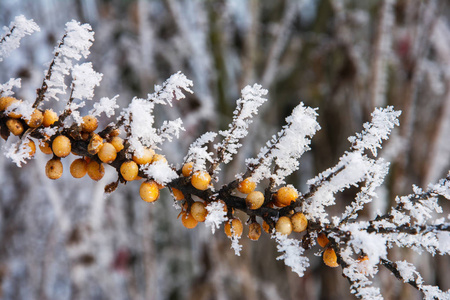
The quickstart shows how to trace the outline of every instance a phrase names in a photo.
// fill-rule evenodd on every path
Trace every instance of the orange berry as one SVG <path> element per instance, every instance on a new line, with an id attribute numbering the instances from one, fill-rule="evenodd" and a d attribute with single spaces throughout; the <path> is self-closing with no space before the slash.
<path id="1" fill-rule="evenodd" d="M 131 181 L 135 180 L 138 175 L 139 169 L 138 165 L 133 161 L 127 161 L 123 163 L 122 164 L 120 168 L 120 172 L 123 178 L 127 181 Z"/>
<path id="2" fill-rule="evenodd" d="M 158 154 L 154 154 L 153 158 L 152 159 L 152 163 L 154 163 L 158 161 L 167 162 L 167 159 L 163 156 L 165 155 Z"/>
<path id="3" fill-rule="evenodd" d="M 115 148 L 117 152 L 120 152 L 124 147 L 124 143 L 123 139 L 117 136 L 115 136 L 111 141 L 111 143 Z"/>
<path id="4" fill-rule="evenodd" d="M 44 127 L 48 127 L 52 125 L 57 121 L 58 121 L 58 116 L 56 112 L 55 113 L 52 109 L 48 109 L 44 111 L 43 116 L 43 120 L 42 124 Z"/>
<path id="5" fill-rule="evenodd" d="M 43 118 L 43 114 L 40 110 L 36 109 L 35 109 L 31 115 L 30 119 L 25 121 L 29 127 L 34 128 L 36 128 L 42 125 L 44 117 Z"/>
<path id="6" fill-rule="evenodd" d="M 339 265 L 337 262 L 337 256 L 333 248 L 327 248 L 323 253 L 323 260 L 326 265 L 330 267 L 338 267 Z"/>
<path id="7" fill-rule="evenodd" d="M 81 123 L 82 131 L 89 132 L 89 133 L 94 131 L 96 130 L 98 126 L 98 122 L 97 118 L 91 115 L 87 115 L 82 118 L 83 120 L 82 125 Z"/>
<path id="8" fill-rule="evenodd" d="M 143 200 L 147 202 L 152 202 L 156 201 L 159 197 L 160 192 L 158 187 L 155 181 L 146 181 L 141 184 L 140 189 L 140 195 Z"/>
<path id="9" fill-rule="evenodd" d="M 255 241 L 259 239 L 261 235 L 261 226 L 259 223 L 255 222 L 254 222 L 249 225 L 249 231 L 248 236 L 251 240 Z"/>
<path id="10" fill-rule="evenodd" d="M 119 129 L 116 129 L 112 130 L 109 134 L 110 137 L 116 137 L 120 134 L 120 130 Z"/>
<path id="11" fill-rule="evenodd" d="M 3 111 L 7 109 L 11 104 L 19 101 L 19 100 L 13 97 L 0 97 L 0 111 Z"/>
<path id="12" fill-rule="evenodd" d="M 53 140 L 52 145 L 52 149 L 54 154 L 59 157 L 65 157 L 69 155 L 71 151 L 71 142 L 69 138 L 63 135 L 59 135 Z"/>
<path id="13" fill-rule="evenodd" d="M 187 162 L 189 163 L 185 163 L 182 168 L 182 173 L 184 177 L 188 177 L 192 174 L 193 170 L 193 162 Z"/>
<path id="14" fill-rule="evenodd" d="M 22 114 L 21 114 L 17 112 L 16 113 L 16 108 L 14 108 L 8 113 L 8 117 L 17 119 L 22 117 Z M 17 103 L 22 103 L 22 100 L 17 100 L 10 104 Z"/>
<path id="15" fill-rule="evenodd" d="M 92 136 L 88 146 L 88 152 L 93 155 L 97 154 L 100 150 L 103 145 L 103 140 L 99 135 L 94 133 Z"/>
<path id="16" fill-rule="evenodd" d="M 291 221 L 293 226 L 293 231 L 296 232 L 302 232 L 307 229 L 308 221 L 303 213 L 299 212 L 297 212 L 291 217 Z"/>
<path id="17" fill-rule="evenodd" d="M 85 176 L 87 172 L 87 166 L 88 164 L 85 159 L 81 158 L 78 158 L 73 161 L 70 167 L 70 171 L 71 175 L 75 178 L 81 178 Z"/>
<path id="18" fill-rule="evenodd" d="M 232 235 L 232 230 L 233 232 L 233 236 L 238 237 L 242 237 L 241 236 L 243 232 L 243 225 L 239 218 L 235 218 L 231 220 L 229 220 L 225 223 L 224 228 L 225 234 L 229 237 L 231 237 Z"/>
<path id="19" fill-rule="evenodd" d="M 28 153 L 29 155 L 29 157 L 33 157 L 36 152 L 36 146 L 34 142 L 35 141 L 33 141 L 29 139 L 28 138 L 28 142 L 26 144 L 30 150 Z"/>
<path id="20" fill-rule="evenodd" d="M 191 229 L 196 227 L 198 223 L 198 221 L 194 219 L 194 218 L 192 215 L 185 212 L 182 212 L 181 215 L 181 219 L 182 223 L 186 228 Z"/>
<path id="21" fill-rule="evenodd" d="M 284 207 L 290 205 L 292 201 L 294 201 L 299 197 L 298 193 L 295 188 L 289 187 L 283 187 L 278 190 L 278 191 L 276 195 L 276 205 L 282 207 Z"/>
<path id="22" fill-rule="evenodd" d="M 98 181 L 104 177 L 105 171 L 103 164 L 96 162 L 98 161 L 92 160 L 88 163 L 87 168 L 87 173 L 90 178 L 96 181 Z"/>
<path id="23" fill-rule="evenodd" d="M 39 143 L 39 147 L 42 153 L 43 152 L 45 154 L 53 154 L 52 150 L 50 146 L 49 142 L 45 141 L 40 141 Z"/>
<path id="24" fill-rule="evenodd" d="M 22 134 L 24 130 L 24 127 L 21 121 L 17 119 L 9 119 L 6 121 L 6 125 L 10 131 L 13 135 L 18 136 Z"/>
<path id="25" fill-rule="evenodd" d="M 246 194 L 248 194 L 255 190 L 256 186 L 256 183 L 249 177 L 240 182 L 237 188 L 239 192 Z"/>
<path id="26" fill-rule="evenodd" d="M 113 162 L 116 158 L 117 156 L 117 152 L 115 147 L 110 143 L 104 143 L 100 149 L 97 155 L 101 161 L 108 164 Z"/>
<path id="27" fill-rule="evenodd" d="M 264 195 L 262 192 L 258 191 L 251 191 L 247 196 L 245 200 L 248 208 L 254 210 L 259 208 L 263 205 L 264 201 Z"/>
<path id="28" fill-rule="evenodd" d="M 205 207 L 204 203 L 200 202 L 195 202 L 191 205 L 190 212 L 191 214 L 194 219 L 199 222 L 204 222 L 206 219 L 207 213 L 208 213 Z"/>
<path id="29" fill-rule="evenodd" d="M 262 226 L 263 230 L 267 233 L 270 233 L 270 226 L 267 222 L 263 220 L 263 222 Z"/>
<path id="30" fill-rule="evenodd" d="M 326 235 L 322 232 L 318 234 L 317 240 L 318 244 L 322 247 L 326 247 L 328 245 L 329 241 L 329 240 Z"/>
<path id="31" fill-rule="evenodd" d="M 179 190 L 175 188 L 172 188 L 172 192 L 175 199 L 175 200 L 180 201 L 184 199 L 185 198 L 183 193 Z"/>
<path id="32" fill-rule="evenodd" d="M 63 166 L 59 158 L 53 158 L 48 161 L 45 168 L 46 176 L 50 179 L 55 180 L 61 177 L 63 173 Z"/>
<path id="33" fill-rule="evenodd" d="M 143 152 L 139 155 L 137 154 L 133 154 L 132 158 L 136 163 L 141 165 L 149 163 L 151 163 L 154 155 L 155 155 L 155 151 L 153 149 L 149 148 L 145 148 Z"/>
<path id="34" fill-rule="evenodd" d="M 276 231 L 284 235 L 290 235 L 293 229 L 292 223 L 289 217 L 285 216 L 281 216 L 276 223 L 275 227 Z"/>
<path id="35" fill-rule="evenodd" d="M 208 188 L 211 181 L 211 177 L 208 172 L 204 171 L 197 171 L 192 175 L 191 182 L 191 183 L 196 189 L 201 190 L 205 190 Z"/>

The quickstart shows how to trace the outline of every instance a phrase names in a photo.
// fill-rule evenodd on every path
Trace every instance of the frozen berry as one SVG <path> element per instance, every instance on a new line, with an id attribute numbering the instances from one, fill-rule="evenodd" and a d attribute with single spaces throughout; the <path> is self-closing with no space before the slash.
<path id="1" fill-rule="evenodd" d="M 116 148 L 110 143 L 104 143 L 100 149 L 98 153 L 98 156 L 101 161 L 108 164 L 113 162 L 116 159 L 117 155 Z"/>
<path id="2" fill-rule="evenodd" d="M 127 181 L 131 181 L 135 180 L 138 175 L 139 169 L 138 165 L 133 161 L 127 161 L 123 163 L 122 164 L 120 168 L 120 172 L 123 178 Z"/>
<path id="3" fill-rule="evenodd" d="M 44 117 L 41 111 L 37 109 L 35 109 L 28 120 L 25 120 L 28 126 L 32 128 L 36 128 L 42 125 Z"/>
<path id="4" fill-rule="evenodd" d="M 211 177 L 208 172 L 204 171 L 198 171 L 193 174 L 191 179 L 191 183 L 196 189 L 201 190 L 205 190 L 208 188 L 211 181 Z"/>
<path id="5" fill-rule="evenodd" d="M 183 193 L 179 190 L 175 188 L 172 188 L 172 192 L 175 199 L 175 200 L 179 201 L 184 199 L 185 198 Z"/>
<path id="6" fill-rule="evenodd" d="M 53 140 L 52 145 L 52 149 L 54 154 L 59 157 L 65 157 L 69 155 L 71 151 L 71 143 L 69 138 L 63 135 L 59 135 Z"/>
<path id="7" fill-rule="evenodd" d="M 83 131 L 88 132 L 92 132 L 96 130 L 98 126 L 98 122 L 97 118 L 91 115 L 87 115 L 82 118 L 83 121 L 81 126 Z"/>
<path id="8" fill-rule="evenodd" d="M 326 247 L 328 245 L 329 241 L 329 240 L 326 235 L 322 232 L 318 234 L 317 240 L 318 244 L 322 247 Z"/>
<path id="9" fill-rule="evenodd" d="M 46 174 L 47 177 L 53 180 L 55 180 L 61 177 L 63 173 L 63 166 L 59 158 L 52 158 L 54 159 L 50 159 L 46 164 L 45 170 Z"/>
<path id="10" fill-rule="evenodd" d="M 194 219 L 199 222 L 204 222 L 206 219 L 207 213 L 208 213 L 205 207 L 204 203 L 200 202 L 194 202 L 191 206 L 190 212 Z"/>
<path id="11" fill-rule="evenodd" d="M 78 158 L 73 161 L 70 167 L 70 171 L 71 175 L 75 178 L 81 178 L 85 176 L 87 172 L 87 166 L 88 164 L 85 159 L 81 158 Z"/>
<path id="12" fill-rule="evenodd" d="M 248 236 L 251 240 L 255 241 L 259 239 L 261 235 L 261 226 L 259 223 L 255 222 L 254 222 L 249 225 L 249 231 Z"/>
<path id="13" fill-rule="evenodd" d="M 338 267 L 339 265 L 337 261 L 337 256 L 333 248 L 327 248 L 323 253 L 323 260 L 326 265 L 330 267 Z"/>
<path id="14" fill-rule="evenodd" d="M 285 216 L 281 216 L 276 223 L 275 227 L 276 231 L 284 235 L 290 235 L 293 229 L 292 223 L 289 217 Z"/>
<path id="15" fill-rule="evenodd" d="M 298 197 L 298 193 L 295 188 L 289 187 L 283 187 L 278 190 L 278 191 L 276 195 L 276 205 L 282 207 L 284 207 L 290 205 L 292 201 L 295 201 Z"/>
<path id="16" fill-rule="evenodd" d="M 35 141 L 33 141 L 29 139 L 28 138 L 28 142 L 26 144 L 29 149 L 28 155 L 29 153 L 29 157 L 33 157 L 36 152 L 36 146 L 34 142 Z"/>
<path id="17" fill-rule="evenodd" d="M 192 174 L 193 170 L 193 162 L 187 162 L 189 163 L 185 163 L 182 168 L 182 173 L 184 177 L 188 177 Z"/>
<path id="18" fill-rule="evenodd" d="M 48 109 L 44 111 L 43 116 L 43 120 L 42 124 L 44 127 L 48 127 L 52 125 L 57 121 L 58 121 L 58 116 L 56 112 L 55 113 L 52 109 Z"/>
<path id="19" fill-rule="evenodd" d="M 19 100 L 13 97 L 0 97 L 0 111 L 3 111 L 7 109 L 11 104 L 19 101 Z"/>
<path id="20" fill-rule="evenodd" d="M 240 182 L 237 188 L 239 192 L 246 194 L 248 194 L 255 190 L 256 186 L 256 183 L 249 177 Z"/>
<path id="21" fill-rule="evenodd" d="M 198 222 L 197 219 L 196 221 L 192 215 L 193 214 L 189 214 L 185 212 L 182 212 L 181 215 L 181 219 L 183 226 L 184 226 L 189 229 L 195 228 L 197 226 Z"/>
<path id="22" fill-rule="evenodd" d="M 117 136 L 115 136 L 111 141 L 111 143 L 115 148 L 117 152 L 120 152 L 124 147 L 124 143 L 123 139 Z"/>
<path id="23" fill-rule="evenodd" d="M 97 134 L 93 134 L 89 143 L 88 148 L 88 152 L 93 155 L 97 154 L 100 150 L 103 145 L 103 139 Z"/>
<path id="24" fill-rule="evenodd" d="M 40 141 L 39 146 L 40 150 L 45 154 L 53 154 L 53 152 L 48 141 Z"/>
<path id="25" fill-rule="evenodd" d="M 105 171 L 103 164 L 96 162 L 98 161 L 92 160 L 88 163 L 87 168 L 87 173 L 90 178 L 96 181 L 98 181 L 104 177 Z"/>
<path id="26" fill-rule="evenodd" d="M 307 229 L 308 221 L 303 213 L 299 212 L 297 212 L 291 217 L 291 221 L 293 226 L 293 231 L 296 232 L 302 232 Z"/>
<path id="27" fill-rule="evenodd" d="M 153 149 L 149 148 L 145 148 L 142 152 L 143 153 L 137 153 L 133 154 L 132 158 L 136 163 L 141 165 L 151 163 L 154 155 L 155 155 L 155 151 Z"/>
<path id="28" fill-rule="evenodd" d="M 232 235 L 236 237 L 241 237 L 243 232 L 243 225 L 239 218 L 235 218 L 231 220 L 229 220 L 225 223 L 224 228 L 225 234 L 229 237 L 233 236 Z"/>
<path id="29" fill-rule="evenodd" d="M 159 197 L 160 192 L 158 187 L 155 181 L 146 181 L 141 184 L 140 189 L 140 195 L 143 200 L 147 202 L 152 202 L 156 201 Z"/>
<path id="30" fill-rule="evenodd" d="M 247 196 L 245 200 L 248 208 L 254 210 L 259 208 L 263 205 L 264 201 L 264 195 L 262 192 L 258 191 L 251 191 Z"/>
<path id="31" fill-rule="evenodd" d="M 17 119 L 9 119 L 6 121 L 6 125 L 9 130 L 13 135 L 18 136 L 22 134 L 24 130 L 24 127 L 21 121 Z"/>

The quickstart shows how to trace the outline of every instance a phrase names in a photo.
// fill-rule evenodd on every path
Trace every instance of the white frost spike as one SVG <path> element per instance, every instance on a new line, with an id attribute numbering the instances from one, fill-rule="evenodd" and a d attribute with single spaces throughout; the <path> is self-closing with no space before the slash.
<path id="1" fill-rule="evenodd" d="M 161 127 L 158 131 L 159 135 L 164 139 L 170 141 L 168 142 L 172 141 L 173 137 L 179 138 L 180 132 L 181 131 L 185 131 L 185 128 L 182 126 L 183 124 L 182 120 L 179 117 L 178 119 L 169 121 L 164 121 L 162 126 Z"/>
<path id="2" fill-rule="evenodd" d="M 246 160 L 247 165 L 253 173 L 252 177 L 257 183 L 265 178 L 272 178 L 277 186 L 285 183 L 284 178 L 291 174 L 299 168 L 299 159 L 303 153 L 309 150 L 310 138 L 321 128 L 316 120 L 317 116 L 316 110 L 309 107 L 305 107 L 301 102 L 293 111 L 291 115 L 285 119 L 287 123 L 280 132 L 269 141 L 266 146 L 262 148 L 257 158 Z M 276 173 L 272 174 L 270 167 L 273 160 L 277 167 Z"/>
<path id="3" fill-rule="evenodd" d="M 219 132 L 225 139 L 220 143 L 213 146 L 222 157 L 218 157 L 218 160 L 222 160 L 226 164 L 230 162 L 232 158 L 232 155 L 237 153 L 237 151 L 242 145 L 238 143 L 240 139 L 244 138 L 248 133 L 247 129 L 252 120 L 251 118 L 258 113 L 258 108 L 268 99 L 261 97 L 268 93 L 267 89 L 263 89 L 261 85 L 255 84 L 252 86 L 246 86 L 241 92 L 242 96 L 243 97 L 237 100 L 237 107 L 233 113 L 233 120 L 228 130 Z"/>
<path id="4" fill-rule="evenodd" d="M 45 100 L 52 98 L 58 101 L 57 94 L 65 94 L 67 86 L 65 85 L 64 78 L 73 68 L 72 60 L 79 60 L 83 57 L 85 58 L 90 54 L 89 50 L 94 40 L 94 32 L 89 24 L 84 24 L 82 25 L 74 20 L 66 23 L 65 35 L 61 43 L 55 48 L 54 52 L 55 56 L 53 61 L 53 65 L 51 71 L 51 75 L 49 79 L 45 79 L 45 82 L 48 87 L 45 97 Z"/>
<path id="5" fill-rule="evenodd" d="M 213 161 L 212 157 L 213 153 L 208 151 L 206 144 L 212 142 L 217 135 L 217 133 L 211 132 L 206 132 L 194 141 L 190 146 L 187 154 L 183 161 L 188 162 L 194 162 L 193 171 L 202 170 L 206 170 L 206 161 L 212 162 Z"/>
<path id="6" fill-rule="evenodd" d="M 235 253 L 236 256 L 240 256 L 240 252 L 242 249 L 242 245 L 239 244 L 240 236 L 234 235 L 234 232 L 232 226 L 230 226 L 231 234 L 230 241 L 231 239 L 231 249 L 233 249 Z"/>
<path id="7" fill-rule="evenodd" d="M 186 77 L 181 71 L 179 71 L 174 74 L 165 81 L 162 86 L 157 85 L 156 84 L 154 88 L 155 92 L 151 94 L 148 94 L 148 100 L 158 104 L 168 104 L 172 106 L 172 99 L 179 100 L 185 98 L 183 90 L 190 93 L 194 92 L 189 88 L 193 86 L 193 82 Z"/>
<path id="8" fill-rule="evenodd" d="M 26 139 L 20 140 L 14 143 L 11 142 L 11 139 L 8 139 L 6 144 L 3 146 L 3 150 L 4 154 L 7 158 L 9 158 L 19 167 L 21 167 L 22 163 L 26 165 L 26 160 L 31 158 L 29 154 L 30 150 L 31 150 L 29 146 L 28 145 L 28 140 Z"/>
<path id="9" fill-rule="evenodd" d="M 24 119 L 28 121 L 31 117 L 32 113 L 34 112 L 34 108 L 32 107 L 32 103 L 25 101 L 19 101 L 14 103 L 13 103 L 5 110 L 5 114 L 8 114 L 13 111 L 18 114 L 21 114 Z"/>
<path id="10" fill-rule="evenodd" d="M 94 90 L 95 86 L 99 86 L 103 75 L 100 73 L 95 72 L 92 66 L 92 63 L 84 63 L 80 65 L 75 65 L 72 70 L 73 84 L 73 92 L 72 97 L 78 99 L 84 99 L 91 100 L 94 96 Z"/>
<path id="11" fill-rule="evenodd" d="M 155 180 L 158 184 L 165 185 L 167 184 L 178 177 L 177 173 L 167 164 L 167 162 L 162 161 L 158 161 L 144 167 L 144 173 Z"/>
<path id="12" fill-rule="evenodd" d="M 15 87 L 20 88 L 21 86 L 21 80 L 22 79 L 18 78 L 17 79 L 11 78 L 4 84 L 0 84 L 0 96 L 2 96 L 4 97 L 13 95 L 12 89 Z"/>
<path id="13" fill-rule="evenodd" d="M 304 276 L 304 272 L 309 265 L 309 261 L 307 257 L 302 256 L 304 250 L 301 246 L 299 240 L 293 239 L 289 239 L 287 236 L 277 232 L 278 233 L 273 234 L 272 238 L 276 239 L 278 252 L 284 253 L 278 257 L 277 256 L 277 260 L 284 260 L 285 264 L 291 268 L 293 272 L 297 273 L 300 277 Z"/>
<path id="14" fill-rule="evenodd" d="M 347 139 L 352 143 L 353 149 L 361 151 L 368 149 L 372 152 L 374 156 L 377 156 L 377 148 L 381 148 L 381 144 L 382 140 L 387 140 L 391 131 L 395 125 L 399 126 L 398 118 L 402 111 L 395 111 L 391 105 L 386 108 L 376 108 L 374 112 L 371 114 L 372 118 L 371 122 L 366 123 L 363 125 L 364 129 L 361 133 L 356 133 L 356 136 L 352 136 Z"/>
<path id="15" fill-rule="evenodd" d="M 214 201 L 205 206 L 208 213 L 206 217 L 205 224 L 206 227 L 211 227 L 212 234 L 214 234 L 216 229 L 219 229 L 220 225 L 229 219 L 226 216 L 226 212 L 224 209 L 224 203 L 220 201 Z"/>
<path id="16" fill-rule="evenodd" d="M 104 97 L 102 97 L 99 101 L 99 102 L 94 103 L 94 108 L 88 113 L 91 115 L 98 116 L 102 113 L 106 113 L 104 114 L 109 118 L 115 115 L 115 109 L 120 107 L 116 103 L 118 96 L 119 95 L 117 95 L 112 98 Z"/>
<path id="17" fill-rule="evenodd" d="M 28 20 L 22 15 L 15 17 L 14 21 L 11 22 L 9 27 L 3 27 L 3 30 L 7 33 L 0 38 L 0 63 L 3 59 L 2 58 L 7 56 L 14 50 L 20 46 L 20 40 L 27 35 L 31 35 L 34 31 L 40 31 L 39 26 L 32 20 Z"/>

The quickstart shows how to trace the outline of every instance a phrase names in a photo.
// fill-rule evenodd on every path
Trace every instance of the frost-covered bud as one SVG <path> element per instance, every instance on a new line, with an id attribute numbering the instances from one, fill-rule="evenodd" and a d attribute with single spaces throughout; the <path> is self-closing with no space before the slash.
<path id="1" fill-rule="evenodd" d="M 24 127 L 21 121 L 17 119 L 15 119 L 11 118 L 13 119 L 9 119 L 6 121 L 6 125 L 9 130 L 13 135 L 18 136 L 22 134 L 24 130 Z"/>

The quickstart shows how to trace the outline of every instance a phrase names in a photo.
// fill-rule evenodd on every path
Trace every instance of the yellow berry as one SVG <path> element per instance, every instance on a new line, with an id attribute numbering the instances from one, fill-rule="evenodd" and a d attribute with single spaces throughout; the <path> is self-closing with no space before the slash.
<path id="1" fill-rule="evenodd" d="M 27 143 L 26 144 L 30 150 L 28 153 L 29 155 L 29 157 L 33 157 L 36 151 L 36 146 L 34 142 L 35 141 L 33 141 L 29 139 Z"/>
<path id="2" fill-rule="evenodd" d="M 153 149 L 149 148 L 145 148 L 141 154 L 140 155 L 136 154 L 133 154 L 132 158 L 136 163 L 141 165 L 149 163 L 151 163 L 154 155 L 155 155 L 155 151 Z"/>
<path id="3" fill-rule="evenodd" d="M 198 221 L 194 219 L 194 218 L 192 215 L 185 212 L 182 212 L 181 215 L 181 219 L 182 223 L 186 228 L 191 229 L 196 227 L 198 223 Z"/>
<path id="4" fill-rule="evenodd" d="M 98 122 L 97 118 L 91 115 L 87 115 L 82 118 L 83 120 L 82 125 L 81 123 L 82 131 L 89 132 L 89 133 L 94 131 L 96 130 L 98 126 Z"/>
<path id="5" fill-rule="evenodd" d="M 18 113 L 17 111 L 16 113 L 16 108 L 14 108 L 8 113 L 8 117 L 17 119 L 22 117 L 22 114 Z M 13 102 L 10 104 L 17 103 L 22 103 L 22 100 L 18 100 Z"/>
<path id="6" fill-rule="evenodd" d="M 113 130 L 109 133 L 110 138 L 111 137 L 118 137 L 116 136 L 120 135 L 120 131 L 119 129 L 115 129 Z"/>
<path id="7" fill-rule="evenodd" d="M 243 225 L 239 218 L 235 218 L 231 220 L 228 220 L 225 224 L 224 228 L 225 234 L 229 237 L 231 237 L 233 231 L 233 236 L 237 237 L 241 237 L 241 236 L 243 232 Z"/>
<path id="8" fill-rule="evenodd" d="M 123 139 L 117 136 L 115 136 L 111 141 L 111 143 L 115 148 L 117 152 L 120 152 L 124 147 Z"/>
<path id="9" fill-rule="evenodd" d="M 211 177 L 208 172 L 204 171 L 197 171 L 192 175 L 191 182 L 191 183 L 196 189 L 201 190 L 205 190 L 208 188 L 211 181 Z"/>
<path id="10" fill-rule="evenodd" d="M 93 155 L 97 154 L 100 150 L 103 145 L 103 140 L 99 135 L 94 133 L 92 136 L 88 146 L 88 152 Z"/>
<path id="11" fill-rule="evenodd" d="M 123 163 L 122 164 L 120 168 L 120 172 L 123 178 L 127 181 L 131 181 L 135 180 L 138 175 L 139 169 L 138 165 L 133 161 L 127 161 Z"/>
<path id="12" fill-rule="evenodd" d="M 143 200 L 147 202 L 152 202 L 156 201 L 159 197 L 160 192 L 158 187 L 155 181 L 146 181 L 148 182 L 143 182 L 140 187 L 140 195 Z"/>
<path id="13" fill-rule="evenodd" d="M 179 190 L 175 188 L 172 188 L 172 192 L 175 199 L 175 200 L 179 201 L 184 199 L 185 198 L 183 193 Z"/>
<path id="14" fill-rule="evenodd" d="M 263 230 L 267 233 L 270 233 L 270 225 L 265 221 L 264 220 L 262 226 Z"/>
<path id="15" fill-rule="evenodd" d="M 98 156 L 101 161 L 108 164 L 113 162 L 116 158 L 117 157 L 117 153 L 115 147 L 110 143 L 104 143 L 100 149 L 98 153 Z"/>
<path id="16" fill-rule="evenodd" d="M 39 146 L 40 150 L 45 154 L 53 154 L 52 150 L 50 146 L 49 142 L 45 141 L 40 141 Z"/>
<path id="17" fill-rule="evenodd" d="M 42 124 L 44 127 L 48 127 L 52 125 L 57 121 L 58 121 L 58 116 L 56 112 L 55 112 L 51 109 L 47 109 L 46 111 L 45 109 L 43 116 L 43 120 Z"/>
<path id="18" fill-rule="evenodd" d="M 204 222 L 206 219 L 207 214 L 208 212 L 205 207 L 204 203 L 200 202 L 194 202 L 191 206 L 190 212 L 192 216 L 196 221 L 200 222 Z"/>
<path id="19" fill-rule="evenodd" d="M 87 173 L 90 178 L 96 181 L 98 181 L 104 177 L 105 171 L 103 164 L 99 163 L 97 161 L 93 160 L 90 160 L 92 161 L 88 162 L 87 169 Z"/>
<path id="20" fill-rule="evenodd" d="M 298 193 L 295 188 L 289 187 L 283 187 L 278 190 L 276 197 L 276 202 L 277 206 L 284 207 L 290 205 L 292 201 L 295 201 L 298 197 Z"/>
<path id="21" fill-rule="evenodd" d="M 37 109 L 35 109 L 28 120 L 25 120 L 28 126 L 32 128 L 36 128 L 42 125 L 44 117 L 41 111 Z"/>
<path id="22" fill-rule="evenodd" d="M 69 155 L 71 151 L 71 143 L 69 138 L 63 135 L 59 135 L 53 140 L 52 147 L 53 152 L 56 156 L 61 157 L 65 157 Z"/>
<path id="23" fill-rule="evenodd" d="M 249 225 L 249 231 L 248 236 L 250 240 L 256 241 L 260 238 L 261 234 L 261 226 L 259 223 L 255 222 L 254 222 Z"/>
<path id="24" fill-rule="evenodd" d="M 297 212 L 291 217 L 291 221 L 293 226 L 293 231 L 296 232 L 302 232 L 307 229 L 308 221 L 303 213 L 299 212 Z"/>
<path id="25" fill-rule="evenodd" d="M 281 216 L 276 223 L 275 227 L 276 231 L 284 235 L 290 235 L 293 229 L 292 223 L 289 217 L 285 216 Z"/>
<path id="26" fill-rule="evenodd" d="M 87 161 L 83 158 L 78 158 L 73 161 L 70 167 L 70 171 L 71 175 L 75 178 L 81 178 L 85 176 L 87 172 L 87 165 L 88 165 Z"/>
<path id="27" fill-rule="evenodd" d="M 3 111 L 7 109 L 11 104 L 19 101 L 19 100 L 13 97 L 0 97 L 0 111 Z"/>
<path id="28" fill-rule="evenodd" d="M 154 163 L 158 161 L 161 161 L 165 163 L 167 162 L 167 159 L 163 156 L 165 155 L 158 154 L 154 154 L 153 158 L 152 159 L 152 163 Z"/>
<path id="29" fill-rule="evenodd" d="M 333 248 L 327 248 L 323 253 L 323 260 L 326 265 L 330 267 L 338 267 L 339 265 L 337 262 L 337 256 Z"/>
<path id="30" fill-rule="evenodd" d="M 248 194 L 255 190 L 256 186 L 256 183 L 249 177 L 240 182 L 237 188 L 239 192 L 246 194 Z"/>
<path id="31" fill-rule="evenodd" d="M 329 240 L 326 235 L 322 232 L 318 234 L 317 240 L 318 244 L 322 247 L 326 247 L 328 245 L 329 241 Z"/>
<path id="32" fill-rule="evenodd" d="M 24 130 L 24 127 L 21 121 L 17 119 L 9 119 L 6 121 L 6 125 L 10 131 L 13 135 L 18 136 L 22 134 Z"/>
<path id="33" fill-rule="evenodd" d="M 63 166 L 59 158 L 52 158 L 54 159 L 50 159 L 46 164 L 45 170 L 46 174 L 47 177 L 53 180 L 55 180 L 61 177 L 63 173 Z"/>
<path id="34" fill-rule="evenodd" d="M 264 201 L 264 195 L 262 192 L 258 191 L 251 191 L 247 196 L 245 200 L 248 208 L 254 210 L 259 208 L 263 205 Z"/>
<path id="35" fill-rule="evenodd" d="M 188 177 L 192 174 L 193 170 L 193 162 L 187 162 L 189 163 L 185 163 L 182 168 L 182 173 L 184 177 Z"/>

